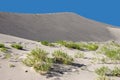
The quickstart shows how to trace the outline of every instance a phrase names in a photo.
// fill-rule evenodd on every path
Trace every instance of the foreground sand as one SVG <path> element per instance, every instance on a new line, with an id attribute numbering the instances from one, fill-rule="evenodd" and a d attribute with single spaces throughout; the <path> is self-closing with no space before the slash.
<path id="1" fill-rule="evenodd" d="M 49 53 L 51 53 L 55 51 L 56 50 L 61 50 L 67 53 L 71 56 L 74 57 L 75 54 L 82 51 L 73 49 L 69 49 L 65 47 L 62 46 L 52 47 L 45 46 L 40 44 L 40 42 L 33 41 L 19 38 L 6 35 L 0 34 L 0 42 L 6 44 L 4 45 L 8 48 L 9 52 L 12 56 L 12 57 L 8 59 L 4 59 L 4 55 L 3 57 L 2 52 L 0 52 L 0 80 L 94 80 L 96 79 L 98 75 L 94 72 L 95 69 L 100 67 L 104 65 L 105 66 L 107 66 L 111 68 L 114 66 L 116 66 L 120 67 L 120 64 L 99 64 L 92 61 L 92 58 L 97 57 L 101 56 L 100 55 L 96 55 L 94 51 L 83 51 L 85 55 L 85 58 L 75 58 L 74 61 L 77 65 L 70 66 L 72 68 L 69 68 L 69 66 L 65 66 L 68 68 L 64 68 L 66 69 L 71 69 L 68 72 L 63 70 L 63 74 L 57 73 L 55 73 L 59 75 L 52 75 L 52 77 L 48 76 L 43 76 L 38 73 L 37 73 L 31 68 L 26 66 L 21 62 L 22 58 L 24 58 L 26 54 L 30 52 L 33 49 L 37 47 L 41 48 L 41 49 L 45 50 Z M 10 46 L 13 43 L 20 43 L 24 48 L 24 50 L 19 50 L 15 49 Z M 120 80 L 120 77 L 110 77 L 115 80 Z M 14 67 L 10 67 L 11 64 L 13 64 L 16 66 Z M 60 68 L 59 69 L 60 71 Z"/>

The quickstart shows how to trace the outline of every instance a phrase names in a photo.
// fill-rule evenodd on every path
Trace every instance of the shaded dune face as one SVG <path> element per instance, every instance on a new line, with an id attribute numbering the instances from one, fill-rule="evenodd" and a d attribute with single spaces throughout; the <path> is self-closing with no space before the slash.
<path id="1" fill-rule="evenodd" d="M 116 39 L 114 37 L 107 28 L 107 25 L 90 20 L 82 17 L 76 14 L 72 13 L 64 13 L 46 14 L 20 14 L 6 13 L 2 13 L 1 11 L 0 16 L 0 33 L 11 35 L 15 36 L 32 40 L 40 40 L 38 41 L 46 40 L 51 41 L 64 40 L 81 41 L 105 41 L 112 40 Z"/>

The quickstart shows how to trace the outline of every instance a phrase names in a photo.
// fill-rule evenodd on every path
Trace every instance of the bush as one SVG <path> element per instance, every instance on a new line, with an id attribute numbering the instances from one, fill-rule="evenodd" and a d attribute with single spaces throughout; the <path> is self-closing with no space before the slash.
<path id="1" fill-rule="evenodd" d="M 98 49 L 98 45 L 94 43 L 89 43 L 85 45 L 85 47 L 87 50 L 94 51 Z"/>
<path id="2" fill-rule="evenodd" d="M 23 46 L 20 44 L 15 43 L 11 45 L 11 47 L 21 50 L 23 49 Z"/>
<path id="3" fill-rule="evenodd" d="M 7 52 L 7 48 L 0 48 L 0 52 Z"/>
<path id="4" fill-rule="evenodd" d="M 73 58 L 68 55 L 67 54 L 63 52 L 58 50 L 59 51 L 56 51 L 53 53 L 54 61 L 59 63 L 66 64 L 71 64 L 73 62 Z"/>
<path id="5" fill-rule="evenodd" d="M 119 68 L 117 67 L 113 67 L 115 68 L 111 71 L 111 75 L 114 76 L 120 77 L 120 66 Z"/>
<path id="6" fill-rule="evenodd" d="M 103 76 L 104 76 L 108 73 L 109 69 L 108 67 L 103 67 L 105 66 L 102 67 L 95 70 L 95 71 L 98 75 Z"/>
<path id="7" fill-rule="evenodd" d="M 5 48 L 5 45 L 4 44 L 0 44 L 0 48 Z"/>
<path id="8" fill-rule="evenodd" d="M 50 46 L 54 47 L 55 45 L 51 43 L 50 43 L 47 41 L 41 41 L 41 44 L 46 46 Z"/>
<path id="9" fill-rule="evenodd" d="M 23 63 L 26 65 L 34 68 L 36 72 L 40 72 L 41 74 L 45 73 L 49 72 L 48 71 L 51 67 L 52 63 L 52 59 L 47 57 L 48 53 L 41 49 L 37 48 L 35 49 L 34 49 L 28 54 L 27 55 L 26 59 L 23 60 Z"/>

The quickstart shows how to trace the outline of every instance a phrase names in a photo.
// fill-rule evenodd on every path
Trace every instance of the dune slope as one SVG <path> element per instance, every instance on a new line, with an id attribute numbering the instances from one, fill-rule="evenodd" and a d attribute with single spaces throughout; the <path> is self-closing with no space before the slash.
<path id="1" fill-rule="evenodd" d="M 72 13 L 64 13 L 46 14 L 24 14 L 6 13 L 0 12 L 0 33 L 11 35 L 28 39 L 33 40 L 46 40 L 50 41 L 63 40 L 82 41 L 100 41 L 115 40 L 116 38 L 108 29 L 109 27 L 107 25 L 90 20 L 82 17 L 76 14 Z"/>

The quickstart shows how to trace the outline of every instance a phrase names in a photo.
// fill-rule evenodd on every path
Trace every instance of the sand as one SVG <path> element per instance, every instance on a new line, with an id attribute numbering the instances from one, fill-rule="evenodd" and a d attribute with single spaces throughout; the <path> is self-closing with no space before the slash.
<path id="1" fill-rule="evenodd" d="M 96 79 L 98 75 L 94 72 L 95 69 L 105 65 L 111 67 L 116 66 L 120 67 L 120 64 L 98 64 L 94 63 L 94 60 L 92 63 L 92 58 L 96 57 L 94 51 L 83 51 L 85 55 L 86 58 L 76 58 L 75 57 L 74 62 L 82 66 L 79 67 L 71 66 L 74 67 L 70 69 L 73 71 L 65 72 L 63 73 L 65 74 L 61 74 L 58 76 L 49 77 L 41 75 L 40 74 L 36 72 L 30 67 L 25 66 L 20 60 L 24 58 L 26 54 L 30 52 L 33 49 L 37 47 L 41 48 L 41 49 L 45 50 L 50 53 L 50 54 L 56 50 L 61 50 L 67 53 L 71 56 L 74 57 L 75 54 L 82 51 L 73 49 L 69 49 L 65 47 L 61 46 L 56 47 L 52 47 L 41 45 L 40 42 L 33 41 L 20 38 L 7 35 L 1 34 L 0 35 L 0 42 L 4 43 L 9 49 L 10 53 L 11 54 L 14 56 L 8 59 L 2 59 L 4 58 L 0 57 L 0 79 L 3 80 L 94 80 Z M 19 50 L 15 49 L 10 46 L 13 42 L 21 43 L 24 48 L 24 50 Z M 112 77 L 112 79 L 119 80 L 120 80 L 120 77 Z M 10 64 L 14 64 L 16 66 L 14 67 L 10 67 Z M 20 57 L 16 59 L 16 55 Z M 0 54 L 2 54 L 1 52 Z M 68 65 L 67 67 L 69 67 Z"/>

